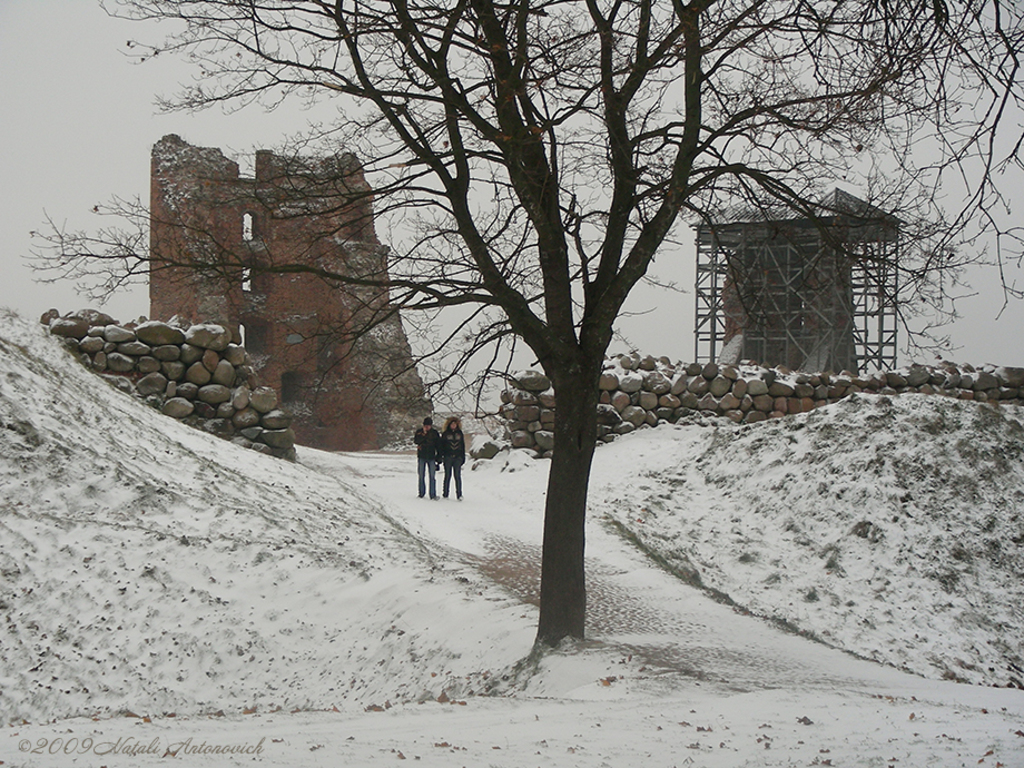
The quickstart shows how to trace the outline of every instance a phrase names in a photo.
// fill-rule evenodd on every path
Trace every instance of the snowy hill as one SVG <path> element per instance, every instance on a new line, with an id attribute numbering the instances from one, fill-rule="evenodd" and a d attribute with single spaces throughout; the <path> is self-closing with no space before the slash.
<path id="1" fill-rule="evenodd" d="M 426 613 L 464 621 L 466 607 L 451 598 L 461 585 L 443 578 L 428 547 L 413 539 L 381 508 L 346 482 L 218 441 L 163 416 L 123 394 L 77 364 L 38 328 L 7 314 L 0 349 L 0 479 L 4 490 L 0 523 L 0 607 L 6 618 L 0 633 L 0 716 L 4 721 L 123 711 L 192 713 L 233 707 L 326 707 L 356 695 L 361 700 L 416 697 L 429 680 L 435 697 L 450 682 L 429 677 L 450 666 L 463 678 L 485 670 L 479 665 L 514 663 L 528 635 L 506 650 L 491 648 L 486 662 L 451 638 L 391 629 L 397 617 Z M 489 603 L 472 609 L 474 619 L 510 608 Z M 386 665 L 402 663 L 403 674 L 389 677 Z M 373 639 L 354 646 L 350 636 Z"/>
<path id="2" fill-rule="evenodd" d="M 829 765 L 1024 765 L 1024 691 L 999 686 L 1020 684 L 1024 633 L 1021 539 L 1024 533 L 1024 439 L 1020 413 L 934 398 L 861 398 L 790 419 L 761 425 L 693 424 L 639 431 L 597 451 L 588 532 L 589 640 L 529 657 L 536 621 L 536 575 L 547 464 L 515 452 L 466 471 L 466 502 L 416 500 L 414 460 L 403 454 L 327 454 L 300 447 L 297 465 L 254 453 L 175 423 L 106 384 L 72 360 L 38 325 L 5 312 L 0 317 L 0 706 L 0 765 L 47 766 L 89 764 L 90 755 L 125 755 L 145 744 L 187 755 L 192 744 L 247 745 L 273 766 L 364 765 L 409 757 L 438 766 Z M 253 756 L 203 752 L 203 765 L 237 765 Z"/>

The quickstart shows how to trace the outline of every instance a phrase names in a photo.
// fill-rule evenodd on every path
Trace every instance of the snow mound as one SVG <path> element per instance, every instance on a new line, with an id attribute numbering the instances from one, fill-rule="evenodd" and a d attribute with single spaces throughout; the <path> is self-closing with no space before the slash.
<path id="1" fill-rule="evenodd" d="M 327 708 L 433 697 L 478 686 L 484 664 L 514 663 L 523 652 L 523 637 L 484 648 L 475 635 L 448 632 L 451 624 L 468 623 L 469 603 L 455 599 L 469 588 L 429 550 L 349 484 L 300 466 L 245 450 L 172 421 L 112 387 L 74 361 L 42 327 L 0 309 L 0 518 L 0 721 L 133 711 L 142 714 L 184 714 L 250 708 Z M 472 616 L 487 623 L 488 612 L 510 611 L 507 600 L 497 599 L 472 608 Z"/>
<path id="2" fill-rule="evenodd" d="M 1024 412 L 1015 406 L 1000 408 L 925 395 L 861 396 L 789 419 L 748 426 L 690 427 L 650 431 L 641 440 L 621 440 L 606 450 L 627 452 L 632 465 L 642 468 L 635 482 L 607 486 L 592 496 L 592 514 L 602 512 L 655 557 L 688 578 L 745 608 L 853 653 L 926 676 L 983 684 L 1024 687 L 1024 478 Z"/>

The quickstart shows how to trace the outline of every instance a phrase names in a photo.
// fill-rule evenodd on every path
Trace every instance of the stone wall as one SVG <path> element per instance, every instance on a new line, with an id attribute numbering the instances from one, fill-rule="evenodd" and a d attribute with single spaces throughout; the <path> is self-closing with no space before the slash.
<path id="1" fill-rule="evenodd" d="M 169 417 L 254 450 L 291 460 L 295 459 L 295 435 L 291 427 L 292 414 L 278 407 L 278 394 L 272 387 L 260 386 L 245 348 L 231 342 L 231 333 L 221 325 L 211 324 L 180 325 L 156 321 L 120 324 L 108 315 L 94 310 L 83 310 L 63 316 L 51 309 L 41 318 L 52 334 L 62 338 L 67 348 L 87 366 L 123 390 L 147 402 Z"/>
<path id="2" fill-rule="evenodd" d="M 725 418 L 740 423 L 752 423 L 813 410 L 859 392 L 891 395 L 917 393 L 995 404 L 1024 405 L 1024 368 L 988 367 L 983 369 L 949 363 L 932 366 L 913 365 L 908 368 L 862 376 L 847 372 L 806 373 L 779 367 L 771 369 L 751 364 L 730 366 L 672 363 L 667 359 L 633 354 L 609 357 L 600 379 L 599 438 L 607 443 L 644 425 L 654 426 L 667 422 L 673 423 L 695 414 Z M 515 377 L 515 386 L 502 392 L 500 414 L 505 423 L 505 436 L 515 448 L 531 449 L 548 456 L 553 445 L 555 396 L 545 375 L 529 370 Z"/>

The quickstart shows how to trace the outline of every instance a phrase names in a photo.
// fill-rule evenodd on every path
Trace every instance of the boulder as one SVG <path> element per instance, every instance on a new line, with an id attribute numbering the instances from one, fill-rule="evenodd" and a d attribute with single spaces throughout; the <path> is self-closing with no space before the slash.
<path id="1" fill-rule="evenodd" d="M 50 323 L 49 328 L 50 334 L 66 338 L 83 339 L 87 334 L 90 326 L 86 320 L 79 318 L 58 318 L 53 319 Z"/>
<path id="2" fill-rule="evenodd" d="M 185 380 L 200 387 L 208 384 L 212 377 L 211 373 L 202 363 L 197 361 L 188 367 L 185 373 Z"/>
<path id="3" fill-rule="evenodd" d="M 139 394 L 143 396 L 164 394 L 169 380 L 159 372 L 152 372 L 140 378 L 136 385 L 136 389 Z"/>
<path id="4" fill-rule="evenodd" d="M 107 342 L 118 344 L 134 341 L 136 340 L 136 335 L 133 331 L 122 326 L 113 324 L 105 326 L 103 337 Z"/>
<path id="5" fill-rule="evenodd" d="M 180 397 L 174 397 L 167 400 L 162 408 L 162 412 L 166 415 L 179 419 L 186 417 L 192 414 L 194 410 L 194 404 L 187 399 Z"/>
<path id="6" fill-rule="evenodd" d="M 245 407 L 237 410 L 232 417 L 232 421 L 235 427 L 241 431 L 253 427 L 259 426 L 260 422 L 260 414 L 254 409 L 250 407 Z M 249 439 L 256 439 L 251 437 Z"/>
<path id="7" fill-rule="evenodd" d="M 217 364 L 212 374 L 212 383 L 219 384 L 230 387 L 234 384 L 235 376 L 235 367 L 225 359 L 221 359 Z"/>
<path id="8" fill-rule="evenodd" d="M 181 329 L 159 321 L 147 321 L 136 326 L 135 333 L 139 340 L 154 347 L 172 345 L 176 348 L 185 341 L 185 334 Z"/>
<path id="9" fill-rule="evenodd" d="M 201 323 L 189 327 L 185 334 L 185 341 L 189 344 L 204 349 L 219 351 L 226 350 L 232 339 L 230 331 L 221 325 L 209 323 Z"/>
<path id="10" fill-rule="evenodd" d="M 250 395 L 250 403 L 253 408 L 261 413 L 266 413 L 274 409 L 278 403 L 278 396 L 276 391 L 270 387 L 262 386 L 253 390 Z"/>
<path id="11" fill-rule="evenodd" d="M 546 451 L 552 450 L 554 446 L 554 433 L 546 430 L 541 430 L 534 433 L 534 439 L 538 449 Z"/>
<path id="12" fill-rule="evenodd" d="M 228 402 L 231 398 L 231 391 L 228 387 L 217 384 L 208 384 L 199 388 L 197 397 L 200 401 L 212 405 L 218 405 L 221 403 Z"/>
<path id="13" fill-rule="evenodd" d="M 293 419 L 292 415 L 286 411 L 279 409 L 274 409 L 264 414 L 260 420 L 260 424 L 268 430 L 278 430 L 287 428 L 291 423 Z"/>
<path id="14" fill-rule="evenodd" d="M 106 355 L 106 366 L 108 370 L 120 373 L 126 373 L 132 371 L 135 366 L 135 358 L 116 352 L 112 352 Z"/>
<path id="15" fill-rule="evenodd" d="M 514 377 L 515 383 L 522 389 L 531 392 L 539 392 L 547 390 L 551 387 L 550 379 L 542 373 L 529 369 L 520 373 Z"/>

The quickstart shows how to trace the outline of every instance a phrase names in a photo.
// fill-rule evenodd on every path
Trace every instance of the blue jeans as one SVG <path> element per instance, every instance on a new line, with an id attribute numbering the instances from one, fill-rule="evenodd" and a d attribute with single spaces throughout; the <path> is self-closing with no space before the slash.
<path id="1" fill-rule="evenodd" d="M 435 472 L 436 468 L 435 460 L 418 457 L 418 485 L 419 497 L 423 497 L 426 492 L 425 474 L 429 469 L 429 486 L 430 496 L 432 499 L 437 497 Z"/>
<path id="2" fill-rule="evenodd" d="M 444 464 L 444 477 L 443 494 L 446 498 L 449 496 L 450 482 L 454 475 L 456 492 L 457 497 L 461 499 L 462 495 L 462 483 L 461 472 L 462 462 L 453 458 L 445 457 L 443 462 Z"/>

